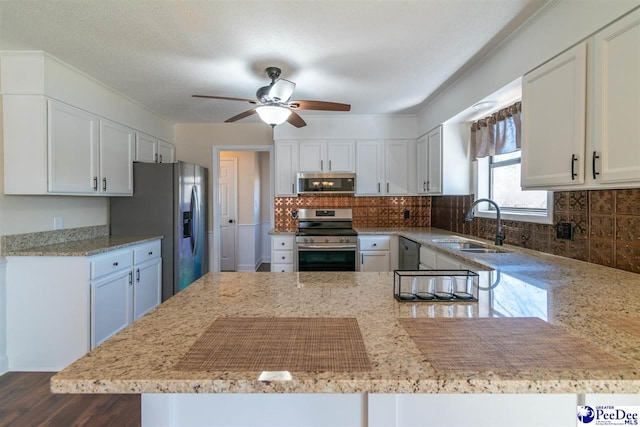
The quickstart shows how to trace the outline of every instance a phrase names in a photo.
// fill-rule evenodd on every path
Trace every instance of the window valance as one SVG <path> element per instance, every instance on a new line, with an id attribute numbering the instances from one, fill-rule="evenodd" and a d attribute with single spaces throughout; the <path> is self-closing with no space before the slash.
<path id="1" fill-rule="evenodd" d="M 519 150 L 521 146 L 521 102 L 517 102 L 512 105 L 502 109 L 485 118 L 472 123 L 471 130 L 471 147 L 473 158 L 482 158 L 493 155 L 510 153 Z"/>

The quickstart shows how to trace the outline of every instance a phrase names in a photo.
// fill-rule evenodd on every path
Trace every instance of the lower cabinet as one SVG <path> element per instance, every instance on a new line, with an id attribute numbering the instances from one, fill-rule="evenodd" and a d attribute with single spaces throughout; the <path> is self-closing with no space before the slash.
<path id="1" fill-rule="evenodd" d="M 383 272 L 390 271 L 390 236 L 358 236 L 359 246 L 360 266 L 358 271 L 367 272 Z"/>
<path id="2" fill-rule="evenodd" d="M 151 242 L 135 245 L 93 256 L 27 256 L 7 257 L 7 351 L 10 371 L 57 371 L 68 365 L 158 305 L 161 300 L 161 274 L 160 239 Z"/>
<path id="3" fill-rule="evenodd" d="M 271 272 L 293 272 L 297 270 L 296 266 L 297 262 L 295 258 L 295 235 L 273 235 L 271 241 L 272 241 L 271 252 Z"/>

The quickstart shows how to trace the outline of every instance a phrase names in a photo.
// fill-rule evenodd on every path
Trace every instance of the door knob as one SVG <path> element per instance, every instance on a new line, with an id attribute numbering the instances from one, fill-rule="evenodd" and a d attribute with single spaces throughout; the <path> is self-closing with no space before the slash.
<path id="1" fill-rule="evenodd" d="M 229 219 L 228 222 L 228 223 L 232 224 L 230 223 L 233 223 L 233 219 Z"/>

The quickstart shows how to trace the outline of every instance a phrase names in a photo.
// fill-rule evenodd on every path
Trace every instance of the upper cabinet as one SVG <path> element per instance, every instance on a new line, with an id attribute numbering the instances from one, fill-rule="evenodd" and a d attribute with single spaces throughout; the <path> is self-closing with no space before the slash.
<path id="1" fill-rule="evenodd" d="M 175 146 L 167 142 L 163 141 L 141 132 L 136 132 L 135 162 L 154 163 L 175 163 Z"/>
<path id="2" fill-rule="evenodd" d="M 616 22 L 595 35 L 594 44 L 593 129 L 592 149 L 587 153 L 587 163 L 591 162 L 589 176 L 597 183 L 609 184 L 631 182 L 640 183 L 640 145 L 638 141 L 640 128 L 640 9 L 634 13 Z"/>
<path id="3" fill-rule="evenodd" d="M 136 137 L 138 132 L 122 123 L 142 123 L 158 132 L 169 132 L 169 123 L 97 81 L 42 52 L 14 51 L 1 51 L 0 57 L 2 96 L 4 171 L 4 194 L 125 196 L 133 193 L 132 170 L 136 156 L 154 162 L 157 153 L 158 159 L 175 161 L 174 145 L 152 138 L 151 145 L 145 145 Z"/>
<path id="4" fill-rule="evenodd" d="M 275 141 L 275 196 L 293 196 L 297 195 L 295 185 L 296 174 L 298 169 L 298 143 L 294 141 Z"/>
<path id="5" fill-rule="evenodd" d="M 301 141 L 299 144 L 299 172 L 354 172 L 355 145 L 354 141 Z"/>
<path id="6" fill-rule="evenodd" d="M 526 75 L 523 80 L 522 129 L 522 183 L 525 188 L 570 189 L 579 185 L 583 188 L 637 187 L 640 183 L 640 147 L 637 143 L 637 136 L 640 132 L 640 24 L 640 9 L 606 27 L 592 37 Z"/>
<path id="7" fill-rule="evenodd" d="M 415 166 L 415 141 L 404 140 L 377 141 L 356 141 L 356 161 L 357 195 L 408 195 L 413 193 Z"/>
<path id="8" fill-rule="evenodd" d="M 585 110 L 586 106 L 586 43 L 582 43 L 573 48 L 524 76 L 522 92 L 522 184 L 523 188 L 559 185 L 575 185 L 584 183 Z"/>
<path id="9" fill-rule="evenodd" d="M 417 193 L 427 195 L 461 195 L 470 193 L 470 168 L 469 145 L 470 131 L 467 123 L 441 125 L 435 128 L 417 140 Z"/>

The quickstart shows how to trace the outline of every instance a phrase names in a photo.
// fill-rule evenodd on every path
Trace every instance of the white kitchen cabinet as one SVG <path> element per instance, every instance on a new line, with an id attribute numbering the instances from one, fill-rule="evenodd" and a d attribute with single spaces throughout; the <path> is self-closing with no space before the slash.
<path id="1" fill-rule="evenodd" d="M 175 146 L 172 144 L 164 141 L 158 140 L 158 163 L 176 163 L 175 156 Z"/>
<path id="2" fill-rule="evenodd" d="M 380 141 L 376 140 L 356 141 L 356 159 L 357 195 L 406 195 L 414 193 L 416 160 L 415 155 L 415 141 L 403 140 Z"/>
<path id="3" fill-rule="evenodd" d="M 296 174 L 298 170 L 298 143 L 294 141 L 275 141 L 275 196 L 296 196 Z"/>
<path id="4" fill-rule="evenodd" d="M 465 195 L 470 193 L 470 173 L 471 165 L 469 151 L 470 130 L 468 124 L 445 124 L 435 128 L 417 140 L 417 193 L 427 195 Z"/>
<path id="5" fill-rule="evenodd" d="M 377 272 L 390 271 L 390 236 L 359 236 L 360 266 L 359 271 L 366 272 Z"/>
<path id="6" fill-rule="evenodd" d="M 583 42 L 527 74 L 523 77 L 522 92 L 522 188 L 546 188 L 558 185 L 578 185 L 584 183 L 585 121 L 586 97 L 586 73 L 587 43 Z"/>
<path id="7" fill-rule="evenodd" d="M 356 141 L 356 178 L 357 180 L 356 195 L 383 195 L 384 169 L 384 142 L 381 140 L 368 140 L 364 141 Z"/>
<path id="8" fill-rule="evenodd" d="M 437 267 L 436 255 L 436 251 L 430 248 L 424 246 L 420 246 L 419 255 L 419 261 L 420 265 L 424 265 L 426 268 L 424 269 L 436 269 Z"/>
<path id="9" fill-rule="evenodd" d="M 91 348 L 94 348 L 130 324 L 132 320 L 132 272 L 130 266 L 115 273 L 91 282 Z"/>
<path id="10" fill-rule="evenodd" d="M 590 149 L 586 157 L 588 179 L 599 185 L 614 185 L 618 183 L 640 183 L 640 145 L 638 141 L 640 128 L 640 9 L 607 27 L 596 34 L 593 41 L 593 89 L 591 98 L 593 102 L 593 130 Z"/>
<path id="11" fill-rule="evenodd" d="M 392 141 L 385 141 L 385 187 L 386 195 L 406 195 L 410 194 L 410 166 L 411 161 L 415 161 L 415 157 L 412 156 L 410 142 L 403 140 L 394 140 Z"/>
<path id="12" fill-rule="evenodd" d="M 90 256 L 7 256 L 7 344 L 10 370 L 39 371 L 58 371 L 122 329 L 160 303 L 161 275 L 160 240 L 149 242 Z"/>
<path id="13" fill-rule="evenodd" d="M 295 235 L 272 235 L 271 256 L 271 272 L 292 272 L 296 271 L 297 260 L 295 258 Z"/>
<path id="14" fill-rule="evenodd" d="M 139 162 L 150 163 L 156 163 L 158 160 L 158 148 L 157 139 L 145 134 L 140 132 L 136 132 L 136 140 L 135 157 L 135 161 Z"/>
<path id="15" fill-rule="evenodd" d="M 49 99 L 47 103 L 48 155 L 48 192 L 53 193 L 79 194 L 94 193 L 98 191 L 99 167 L 98 117 L 79 109 Z"/>
<path id="16" fill-rule="evenodd" d="M 136 132 L 135 161 L 147 163 L 175 163 L 175 147 L 173 144 L 163 141 L 141 132 Z"/>
<path id="17" fill-rule="evenodd" d="M 353 172 L 354 168 L 355 146 L 354 141 L 301 141 L 299 144 L 299 172 Z"/>
<path id="18" fill-rule="evenodd" d="M 100 175 L 98 192 L 103 195 L 120 195 L 124 196 L 133 194 L 133 169 L 134 147 L 134 131 L 122 125 L 102 119 L 100 119 L 100 138 L 99 142 L 100 152 Z"/>

